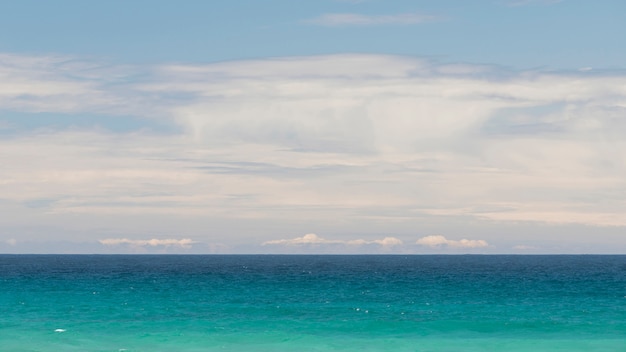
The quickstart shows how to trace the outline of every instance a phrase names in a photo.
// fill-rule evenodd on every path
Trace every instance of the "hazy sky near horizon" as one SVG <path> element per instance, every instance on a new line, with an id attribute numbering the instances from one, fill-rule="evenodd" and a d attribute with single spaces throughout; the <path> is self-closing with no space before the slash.
<path id="1" fill-rule="evenodd" d="M 92 2 L 63 0 L 51 2 L 28 1 L 0 2 L 0 253 L 626 253 L 626 38 L 626 1 L 538 0 L 439 1 L 363 0 L 172 1 L 148 0 Z"/>

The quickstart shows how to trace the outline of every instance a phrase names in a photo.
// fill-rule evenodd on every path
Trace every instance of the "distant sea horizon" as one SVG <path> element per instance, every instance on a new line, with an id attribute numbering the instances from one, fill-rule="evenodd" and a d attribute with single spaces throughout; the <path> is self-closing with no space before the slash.
<path id="1" fill-rule="evenodd" d="M 626 256 L 626 253 L 328 253 L 322 252 L 318 253 L 314 252 L 310 253 L 249 253 L 245 252 L 239 253 L 170 253 L 140 252 L 126 253 L 128 252 L 106 253 L 60 253 L 54 252 L 46 253 L 28 252 L 20 253 L 0 252 L 0 256 Z"/>

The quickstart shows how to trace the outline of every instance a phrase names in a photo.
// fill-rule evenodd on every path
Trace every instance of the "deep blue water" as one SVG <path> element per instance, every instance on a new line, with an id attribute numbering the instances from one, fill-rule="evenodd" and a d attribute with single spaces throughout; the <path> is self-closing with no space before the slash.
<path id="1" fill-rule="evenodd" d="M 0 351 L 324 351 L 328 350 L 415 351 L 626 351 L 626 256 L 495 256 L 284 256 L 262 255 L 153 256 L 145 255 L 0 255 Z"/>

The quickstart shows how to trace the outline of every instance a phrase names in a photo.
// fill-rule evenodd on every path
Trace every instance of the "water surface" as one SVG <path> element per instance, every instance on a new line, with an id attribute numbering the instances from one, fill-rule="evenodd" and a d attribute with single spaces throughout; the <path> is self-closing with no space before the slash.
<path id="1" fill-rule="evenodd" d="M 626 351 L 626 256 L 331 256 L 213 255 L 201 256 L 97 255 L 0 255 L 0 350 L 21 351 L 363 351 Z"/>

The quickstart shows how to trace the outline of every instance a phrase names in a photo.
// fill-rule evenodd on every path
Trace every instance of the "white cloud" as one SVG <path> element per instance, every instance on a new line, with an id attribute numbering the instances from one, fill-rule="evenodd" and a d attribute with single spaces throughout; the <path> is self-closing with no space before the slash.
<path id="1" fill-rule="evenodd" d="M 263 245 L 313 245 L 336 244 L 352 245 L 354 246 L 374 244 L 380 245 L 386 247 L 401 245 L 404 242 L 394 237 L 388 237 L 378 240 L 366 240 L 362 239 L 350 240 L 331 240 L 322 238 L 315 234 L 306 234 L 305 236 L 288 239 L 273 240 L 264 242 Z"/>
<path id="2" fill-rule="evenodd" d="M 478 248 L 490 246 L 487 242 L 483 240 L 470 240 L 466 239 L 456 240 L 450 240 L 441 235 L 431 235 L 420 238 L 415 243 L 422 246 L 434 247 L 445 246 L 463 248 Z"/>
<path id="3" fill-rule="evenodd" d="M 146 246 L 154 247 L 161 246 L 169 247 L 170 246 L 175 246 L 185 248 L 190 248 L 196 242 L 188 238 L 182 239 L 159 239 L 137 240 L 130 239 L 124 238 L 110 238 L 106 239 L 102 239 L 97 242 L 107 246 L 128 245 L 141 247 Z"/>
<path id="4" fill-rule="evenodd" d="M 436 16 L 428 15 L 417 13 L 407 13 L 388 15 L 367 15 L 351 13 L 330 13 L 311 19 L 305 21 L 306 23 L 324 26 L 361 26 L 384 25 L 405 25 L 420 24 L 440 20 L 440 18 Z"/>
<path id="5" fill-rule="evenodd" d="M 4 242 L 11 246 L 15 246 L 17 244 L 17 240 L 13 238 L 7 240 Z"/>
<path id="6" fill-rule="evenodd" d="M 371 241 L 371 243 L 380 244 L 378 245 L 387 246 L 393 246 L 402 245 L 403 243 L 402 241 L 394 237 L 385 237 L 384 239 Z"/>
<path id="7" fill-rule="evenodd" d="M 0 53 L 0 108 L 25 112 L 56 112 L 73 113 L 89 111 L 93 113 L 110 113 L 125 114 L 137 106 L 133 101 L 137 96 L 132 97 L 104 88 L 105 84 L 116 83 L 127 73 L 123 67 L 112 68 L 107 65 L 67 56 L 31 56 Z"/>
<path id="8" fill-rule="evenodd" d="M 341 241 L 337 241 L 327 240 L 320 237 L 315 234 L 307 234 L 303 236 L 290 239 L 273 240 L 264 242 L 263 245 L 283 244 L 288 245 L 313 244 L 327 244 L 342 243 Z"/>
<path id="9" fill-rule="evenodd" d="M 0 208 L 13 216 L 1 219 L 4 228 L 28 228 L 32 222 L 101 237 L 111 233 L 129 233 L 139 238 L 146 233 L 178 232 L 183 227 L 194 239 L 206 235 L 206 228 L 225 229 L 214 235 L 219 242 L 245 241 L 257 243 L 277 231 L 266 224 L 281 224 L 280 232 L 295 232 L 311 227 L 331 233 L 412 233 L 417 226 L 447 224 L 451 220 L 492 224 L 526 222 L 597 226 L 624 226 L 626 177 L 626 88 L 623 72 L 518 72 L 482 65 L 437 63 L 422 59 L 377 55 L 335 55 L 244 61 L 198 65 L 168 65 L 136 68 L 82 69 L 80 79 L 68 74 L 63 65 L 36 58 L 0 62 L 6 80 L 0 80 L 0 109 L 7 111 L 34 111 L 85 114 L 100 112 L 108 114 L 126 113 L 145 119 L 166 119 L 182 129 L 158 136 L 145 131 L 114 133 L 90 128 L 29 131 L 0 138 Z M 122 77 L 124 72 L 144 72 L 142 82 Z M 36 98 L 23 100 L 21 96 L 31 88 Z M 122 75 L 113 85 L 106 83 L 114 75 Z M 35 236 L 46 237 L 47 230 L 39 230 Z M 51 87 L 60 82 L 59 95 Z M 237 233 L 251 234 L 237 239 Z"/>

